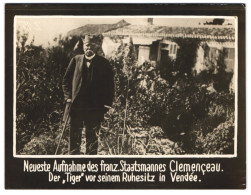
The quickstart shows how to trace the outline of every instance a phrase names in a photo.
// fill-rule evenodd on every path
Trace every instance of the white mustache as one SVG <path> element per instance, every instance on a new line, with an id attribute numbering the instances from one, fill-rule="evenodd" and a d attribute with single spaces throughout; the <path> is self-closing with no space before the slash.
<path id="1" fill-rule="evenodd" d="M 95 53 L 91 50 L 88 50 L 85 52 L 87 56 L 93 55 Z"/>

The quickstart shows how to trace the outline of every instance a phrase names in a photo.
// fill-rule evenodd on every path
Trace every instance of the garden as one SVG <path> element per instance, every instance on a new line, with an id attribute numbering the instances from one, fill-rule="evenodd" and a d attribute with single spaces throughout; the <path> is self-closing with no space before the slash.
<path id="1" fill-rule="evenodd" d="M 234 154 L 235 122 L 235 94 L 229 91 L 229 84 L 232 76 L 225 71 L 224 53 L 220 54 L 217 65 L 196 75 L 191 74 L 196 58 L 196 52 L 199 42 L 195 40 L 176 39 L 175 41 L 181 46 L 177 59 L 171 69 L 163 76 L 158 64 L 147 62 L 138 64 L 132 41 L 128 44 L 122 44 L 108 59 L 114 71 L 115 95 L 112 107 L 106 114 L 99 133 L 99 155 L 153 155 L 216 154 Z M 77 53 L 74 47 L 79 38 L 77 37 L 55 38 L 54 43 L 46 48 L 34 45 L 34 41 L 28 42 L 29 34 L 18 32 L 16 47 L 16 153 L 20 155 L 54 155 L 62 130 L 62 120 L 65 104 L 62 89 L 62 79 L 70 59 Z M 57 154 L 68 155 L 69 128 L 66 128 Z M 85 153 L 85 134 L 83 130 L 82 152 Z"/>

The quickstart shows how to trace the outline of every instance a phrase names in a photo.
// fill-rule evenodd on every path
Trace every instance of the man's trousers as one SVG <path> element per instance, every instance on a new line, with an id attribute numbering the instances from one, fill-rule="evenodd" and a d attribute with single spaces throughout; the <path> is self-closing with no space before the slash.
<path id="1" fill-rule="evenodd" d="M 97 155 L 98 143 L 98 135 L 102 121 L 104 116 L 103 112 L 99 112 L 89 111 L 90 112 L 84 111 L 76 111 L 72 110 L 70 114 L 71 119 L 70 122 L 70 142 L 69 146 L 70 154 L 80 154 L 80 148 L 82 140 L 82 135 L 83 125 L 85 126 L 86 132 L 85 131 L 86 139 L 86 153 L 84 154 L 91 155 Z"/>

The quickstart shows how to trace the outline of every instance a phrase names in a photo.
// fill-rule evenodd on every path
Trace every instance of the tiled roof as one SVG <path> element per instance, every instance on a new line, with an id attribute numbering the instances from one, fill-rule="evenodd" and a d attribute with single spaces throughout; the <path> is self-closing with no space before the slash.
<path id="1" fill-rule="evenodd" d="M 173 27 L 169 26 L 141 25 L 129 25 L 124 27 L 109 31 L 102 34 L 107 36 L 112 35 L 136 36 L 157 37 L 168 37 L 173 38 L 177 37 L 188 38 L 206 39 L 213 40 L 227 40 L 234 41 L 235 39 L 235 30 L 233 27 L 212 25 L 192 27 Z"/>
<path id="2" fill-rule="evenodd" d="M 122 20 L 114 24 L 88 24 L 78 28 L 72 30 L 67 33 L 67 36 L 81 36 L 90 34 L 91 35 L 98 35 L 106 32 L 109 31 L 126 26 L 131 24 L 125 21 L 126 20 Z"/>

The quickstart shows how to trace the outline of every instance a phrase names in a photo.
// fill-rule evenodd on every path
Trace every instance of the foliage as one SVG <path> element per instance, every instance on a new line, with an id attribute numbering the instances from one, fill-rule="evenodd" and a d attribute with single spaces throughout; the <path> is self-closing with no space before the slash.
<path id="1" fill-rule="evenodd" d="M 197 51 L 200 41 L 195 39 L 189 39 L 177 38 L 172 41 L 176 42 L 179 46 L 179 49 L 177 55 L 177 57 L 176 66 L 179 72 L 183 74 L 184 73 L 188 74 L 189 75 L 193 72 L 191 71 L 195 64 L 196 63 Z"/>
<path id="2" fill-rule="evenodd" d="M 226 67 L 224 59 L 225 59 L 226 54 L 225 50 L 221 51 L 220 49 L 219 54 L 219 56 L 217 61 L 217 65 L 215 69 L 216 74 L 213 75 L 213 84 L 214 88 L 218 91 L 229 91 L 229 84 L 233 75 L 231 72 L 226 72 Z"/>
<path id="3" fill-rule="evenodd" d="M 61 81 L 72 52 L 70 52 L 64 48 L 69 48 L 69 40 L 59 40 L 55 43 L 58 45 L 45 49 L 41 46 L 34 46 L 33 41 L 29 44 L 25 43 L 28 39 L 28 34 L 25 34 L 21 40 L 17 43 L 17 53 L 16 76 L 17 80 L 16 85 L 16 97 L 17 101 L 16 106 L 17 150 L 18 152 L 31 138 L 47 131 L 53 131 L 49 123 L 55 124 L 59 123 L 62 114 L 63 98 L 61 85 Z"/>
<path id="4" fill-rule="evenodd" d="M 215 18 L 215 20 L 214 18 L 212 22 L 207 22 L 203 24 L 210 25 L 222 25 L 224 23 L 225 19 Z"/>
<path id="5" fill-rule="evenodd" d="M 233 154 L 234 120 L 234 94 L 230 94 L 224 89 L 211 90 L 222 76 L 215 78 L 210 73 L 206 73 L 207 77 L 200 75 L 193 77 L 191 71 L 195 62 L 198 43 L 187 40 L 182 43 L 178 41 L 181 47 L 178 60 L 175 64 L 176 68 L 171 71 L 169 75 L 177 75 L 170 80 L 161 78 L 159 67 L 149 62 L 142 64 L 137 63 L 132 42 L 126 45 L 122 44 L 109 60 L 114 72 L 115 90 L 115 96 L 112 108 L 106 113 L 99 137 L 99 154 L 132 154 L 145 155 L 154 154 L 158 155 L 169 154 Z M 63 75 L 70 59 L 75 54 L 73 49 L 79 38 L 75 37 L 55 40 L 55 46 L 47 48 L 26 43 L 28 34 L 18 39 L 17 48 L 17 118 L 16 122 L 17 132 L 17 150 L 19 154 L 54 154 L 59 137 L 61 127 L 60 122 L 64 105 L 61 84 Z M 68 133 L 66 133 L 61 144 L 59 154 L 67 154 Z M 224 71 L 224 62 L 219 64 L 219 74 Z"/>
<path id="6" fill-rule="evenodd" d="M 211 92 L 208 88 L 211 80 L 201 84 L 200 79 L 184 74 L 178 77 L 174 85 L 170 85 L 170 83 L 160 77 L 158 68 L 150 63 L 134 64 L 131 68 L 131 75 L 128 98 L 129 102 L 127 124 L 127 128 L 130 134 L 130 128 L 139 131 L 141 129 L 145 130 L 152 126 L 160 126 L 163 132 L 162 138 L 167 137 L 172 140 L 179 143 L 180 149 L 187 153 L 202 153 L 198 148 L 199 143 L 198 139 L 202 137 L 204 142 L 209 142 L 210 135 L 216 133 L 215 128 L 229 118 L 229 114 L 234 112 L 233 106 L 234 106 L 233 98 L 234 96 L 224 92 L 220 93 Z M 107 117 L 109 124 L 109 129 L 120 130 L 122 132 L 124 114 L 123 114 L 125 102 L 126 91 L 124 87 L 126 84 L 126 74 L 122 72 L 123 57 L 119 57 L 111 61 L 116 72 L 115 76 L 117 92 L 116 97 L 120 97 L 114 101 L 113 107 L 114 110 L 111 116 Z M 221 138 L 219 136 L 214 140 L 211 135 L 211 142 L 214 143 L 214 150 L 210 150 L 211 153 L 222 151 L 222 145 L 217 144 Z M 225 139 L 229 146 L 233 146 L 232 134 L 226 133 L 230 136 Z M 124 56 L 117 53 L 115 56 Z M 200 137 L 194 135 L 200 133 Z M 125 51 L 122 47 L 120 51 Z"/>

